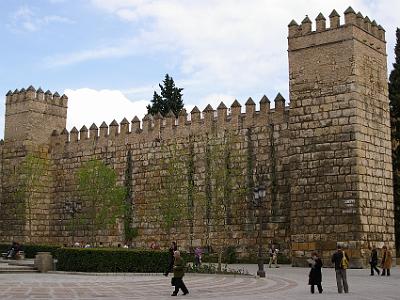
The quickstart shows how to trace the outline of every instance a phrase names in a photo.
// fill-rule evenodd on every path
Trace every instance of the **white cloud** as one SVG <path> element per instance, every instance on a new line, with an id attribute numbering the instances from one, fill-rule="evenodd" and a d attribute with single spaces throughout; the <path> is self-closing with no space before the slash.
<path id="1" fill-rule="evenodd" d="M 338 0 L 334 1 L 304 0 L 288 1 L 268 0 L 214 0 L 192 1 L 170 0 L 91 0 L 92 5 L 104 13 L 113 15 L 117 18 L 134 26 L 136 34 L 128 39 L 115 41 L 118 37 L 106 44 L 74 53 L 67 53 L 48 58 L 46 63 L 53 67 L 78 63 L 90 60 L 117 57 L 151 55 L 161 53 L 169 58 L 165 65 L 171 67 L 178 67 L 185 81 L 192 85 L 176 84 L 184 88 L 185 101 L 187 105 L 199 104 L 210 95 L 235 95 L 242 103 L 251 95 L 255 101 L 265 93 L 272 100 L 278 92 L 288 97 L 287 24 L 294 18 L 299 24 L 307 13 L 312 20 L 321 12 L 327 17 L 334 7 L 344 19 L 343 12 L 350 5 L 356 10 L 375 19 L 387 29 L 388 48 L 389 58 L 394 57 L 391 53 L 394 45 L 394 29 L 398 22 L 393 12 L 400 9 L 400 1 Z M 126 95 L 143 98 L 150 96 L 154 87 L 141 92 L 125 90 Z M 150 82 L 149 86 L 155 85 L 159 82 Z"/>
<path id="2" fill-rule="evenodd" d="M 74 64 L 79 63 L 90 60 L 94 60 L 112 57 L 120 57 L 125 56 L 130 53 L 129 47 L 125 46 L 123 47 L 100 47 L 96 49 L 90 49 L 72 53 L 52 56 L 48 57 L 44 60 L 45 65 L 50 68 Z"/>
<path id="3" fill-rule="evenodd" d="M 44 16 L 39 14 L 36 10 L 31 7 L 25 5 L 18 8 L 15 12 L 11 14 L 10 19 L 10 23 L 9 21 L 8 27 L 15 31 L 20 32 L 24 32 L 26 31 L 31 32 L 35 32 L 50 24 L 55 23 L 66 23 L 71 24 L 74 22 L 70 19 L 62 16 L 54 15 L 50 15 Z"/>
<path id="4" fill-rule="evenodd" d="M 136 115 L 141 121 L 147 112 L 146 106 L 150 103 L 146 100 L 131 100 L 120 91 L 116 90 L 98 90 L 87 88 L 83 88 L 75 90 L 68 89 L 63 92 L 68 96 L 68 108 L 67 129 L 70 130 L 75 126 L 78 130 L 84 125 L 89 128 L 93 122 L 99 127 L 104 120 L 109 125 L 114 118 L 119 124 L 125 116 L 130 122 Z M 201 111 L 209 104 L 216 110 L 221 101 L 229 108 L 235 99 L 233 95 L 215 94 L 210 94 L 200 99 L 195 103 L 186 103 L 185 107 L 189 115 L 194 106 L 197 106 Z M 148 87 L 140 87 L 131 90 L 133 92 L 146 90 Z"/>
<path id="5" fill-rule="evenodd" d="M 104 120 L 109 125 L 114 118 L 119 124 L 125 116 L 129 122 L 137 115 L 141 120 L 147 112 L 146 105 L 150 103 L 145 100 L 130 101 L 122 92 L 115 90 L 100 90 L 100 91 L 88 88 L 80 88 L 82 89 L 72 90 L 68 89 L 63 92 L 69 97 L 68 106 L 68 110 L 67 127 L 69 131 L 74 126 L 79 130 L 84 124 L 88 129 L 93 122 L 99 127 Z"/>
<path id="6" fill-rule="evenodd" d="M 334 7 L 340 14 L 350 5 L 366 14 L 373 11 L 378 20 L 383 9 L 374 10 L 370 3 L 364 0 L 339 0 L 335 1 L 305 0 L 290 1 L 270 0 L 237 1 L 225 0 L 186 1 L 172 0 L 167 1 L 157 0 L 92 0 L 91 3 L 98 9 L 115 16 L 126 22 L 131 22 L 140 29 L 135 41 L 140 47 L 125 47 L 133 41 L 125 41 L 118 51 L 106 47 L 94 50 L 104 54 L 104 56 L 82 56 L 80 52 L 74 54 L 79 60 L 119 56 L 138 55 L 137 48 L 147 51 L 171 51 L 177 59 L 174 59 L 185 77 L 203 82 L 204 85 L 217 84 L 223 92 L 237 91 L 242 86 L 259 94 L 262 87 L 284 87 L 283 94 L 287 93 L 287 25 L 293 17 L 299 24 L 307 13 L 313 20 L 322 11 L 327 17 Z M 66 63 L 75 61 L 67 58 Z"/>

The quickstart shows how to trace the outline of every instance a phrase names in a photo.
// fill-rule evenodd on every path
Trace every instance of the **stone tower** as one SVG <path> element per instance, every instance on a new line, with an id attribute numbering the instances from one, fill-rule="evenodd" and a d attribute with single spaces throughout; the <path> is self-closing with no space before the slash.
<path id="1" fill-rule="evenodd" d="M 53 130 L 61 131 L 66 127 L 67 109 L 68 98 L 64 95 L 60 97 L 57 92 L 53 94 L 49 91 L 44 93 L 40 88 L 36 91 L 34 87 L 30 86 L 27 90 L 23 89 L 20 91 L 16 90 L 13 92 L 9 91 L 6 96 L 5 132 L 4 138 L 5 142 L 15 142 L 32 143 L 36 145 L 45 144 L 49 143 L 51 134 Z"/>
<path id="2" fill-rule="evenodd" d="M 290 113 L 289 128 L 291 136 L 291 146 L 289 156 L 291 191 L 291 232 L 293 264 L 300 264 L 311 250 L 318 249 L 327 260 L 338 243 L 342 243 L 351 254 L 353 266 L 361 266 L 365 261 L 367 246 L 374 244 L 379 247 L 384 243 L 394 249 L 394 219 L 389 108 L 387 81 L 387 69 L 385 33 L 383 28 L 349 7 L 345 12 L 344 24 L 341 24 L 339 14 L 334 10 L 329 16 L 331 26 L 327 27 L 325 17 L 320 13 L 316 19 L 316 29 L 312 31 L 312 23 L 308 16 L 303 20 L 300 26 L 293 20 L 289 25 L 289 38 Z"/>
<path id="3" fill-rule="evenodd" d="M 6 96 L 5 128 L 4 143 L 0 145 L 1 161 L 0 165 L 2 170 L 0 203 L 2 208 L 0 212 L 0 234 L 7 240 L 15 239 L 22 242 L 37 242 L 44 236 L 48 236 L 51 228 L 50 220 L 51 196 L 53 189 L 53 174 L 51 174 L 51 163 L 49 146 L 53 130 L 61 131 L 66 127 L 67 107 L 68 98 L 64 95 L 60 97 L 59 93 L 43 92 L 40 88 L 36 90 L 32 85 L 26 89 L 9 91 Z M 33 174 L 38 167 L 37 162 L 32 157 L 36 158 L 45 165 L 45 169 L 41 175 L 36 186 L 29 186 L 29 180 L 25 180 L 27 174 Z M 30 200 L 22 199 L 17 195 L 30 193 Z M 15 219 L 21 218 L 25 216 L 24 221 L 16 221 Z M 25 163 L 27 167 L 21 167 Z"/>

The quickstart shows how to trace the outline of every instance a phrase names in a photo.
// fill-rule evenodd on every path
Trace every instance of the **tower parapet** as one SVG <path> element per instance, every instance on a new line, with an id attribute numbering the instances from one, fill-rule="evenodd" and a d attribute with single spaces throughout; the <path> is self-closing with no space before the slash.
<path id="1" fill-rule="evenodd" d="M 344 38 L 352 38 L 353 36 L 363 42 L 377 49 L 383 49 L 385 40 L 385 31 L 382 26 L 377 24 L 375 20 L 371 22 L 368 16 L 364 17 L 360 12 L 356 14 L 354 10 L 350 7 L 344 12 L 345 17 L 345 21 L 342 25 L 340 21 L 340 16 L 336 10 L 333 10 L 329 16 L 330 25 L 327 29 L 326 24 L 326 20 L 322 13 L 319 14 L 316 19 L 316 30 L 312 32 L 312 22 L 307 15 L 299 27 L 296 21 L 292 20 L 288 26 L 289 28 L 289 40 L 298 37 L 303 37 L 302 42 L 305 42 L 304 36 L 310 36 L 307 40 L 310 45 L 314 43 L 320 44 L 325 43 L 329 40 L 332 41 L 336 39 L 337 41 Z M 298 47 L 293 41 L 291 45 L 294 49 Z M 341 30 L 339 35 L 336 30 Z M 319 33 L 325 33 L 322 35 Z"/>
<path id="2" fill-rule="evenodd" d="M 44 144 L 48 143 L 53 130 L 61 131 L 66 125 L 68 98 L 65 94 L 61 98 L 57 92 L 53 94 L 48 90 L 45 94 L 40 87 L 37 91 L 32 85 L 26 89 L 17 90 L 13 92 L 9 91 L 6 96 L 5 132 L 4 137 L 6 143 L 15 141 L 22 142 L 28 142 L 38 144 Z"/>

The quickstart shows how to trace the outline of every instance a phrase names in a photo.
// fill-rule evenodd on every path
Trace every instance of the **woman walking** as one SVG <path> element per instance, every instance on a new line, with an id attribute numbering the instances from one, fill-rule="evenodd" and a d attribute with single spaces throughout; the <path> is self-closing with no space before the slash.
<path id="1" fill-rule="evenodd" d="M 311 268 L 309 275 L 309 284 L 311 287 L 311 293 L 314 293 L 314 287 L 316 284 L 319 292 L 320 293 L 322 293 L 323 289 L 321 284 L 322 280 L 322 273 L 321 269 L 323 264 L 321 260 L 316 252 L 313 252 L 310 260 L 308 260 L 309 264 L 310 264 Z"/>
<path id="2" fill-rule="evenodd" d="M 391 252 L 386 248 L 388 247 L 384 246 L 382 247 L 383 251 L 383 254 L 381 263 L 382 271 L 382 276 L 386 276 L 384 275 L 390 276 L 390 271 L 392 263 L 392 257 Z"/>

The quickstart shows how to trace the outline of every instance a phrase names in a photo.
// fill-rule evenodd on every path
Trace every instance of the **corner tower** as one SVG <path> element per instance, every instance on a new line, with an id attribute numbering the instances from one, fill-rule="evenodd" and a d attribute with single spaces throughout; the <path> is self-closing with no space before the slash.
<path id="1" fill-rule="evenodd" d="M 49 91 L 44 93 L 40 88 L 37 90 L 31 86 L 27 89 L 9 91 L 6 96 L 5 130 L 4 135 L 4 145 L 0 144 L 1 156 L 1 168 L 2 172 L 0 200 L 0 240 L 5 241 L 14 239 L 19 241 L 33 243 L 45 242 L 51 231 L 51 211 L 54 187 L 54 175 L 51 171 L 50 139 L 53 130 L 61 131 L 66 126 L 67 108 L 68 97 L 64 95 L 60 97 L 57 92 L 53 94 Z M 39 165 L 46 169 L 37 173 L 32 170 L 40 169 Z M 30 192 L 19 192 L 30 189 Z M 25 180 L 28 176 L 31 180 Z"/>
<path id="2" fill-rule="evenodd" d="M 17 90 L 13 92 L 9 91 L 6 96 L 5 132 L 4 137 L 5 142 L 13 142 L 32 143 L 36 145 L 49 143 L 51 134 L 53 130 L 58 130 L 60 133 L 66 126 L 67 111 L 68 99 L 66 95 L 60 96 L 56 91 L 53 95 L 50 91 L 44 93 L 40 88 L 37 90 L 31 85 L 27 90 L 23 89 L 21 91 Z"/>
<path id="3" fill-rule="evenodd" d="M 352 257 L 353 266 L 361 266 L 366 263 L 367 249 L 369 245 L 380 246 L 384 243 L 393 249 L 394 245 L 394 221 L 389 108 L 387 81 L 387 67 L 385 33 L 383 28 L 349 7 L 345 12 L 345 23 L 341 24 L 339 14 L 334 10 L 329 17 L 331 26 L 327 27 L 325 18 L 321 13 L 316 19 L 316 30 L 312 31 L 312 22 L 307 16 L 299 26 L 294 20 L 289 25 L 289 43 L 290 116 L 289 127 L 291 134 L 291 145 L 289 154 L 291 189 L 291 236 L 293 261 L 295 265 L 301 263 L 311 250 L 319 250 L 327 260 L 338 243 L 345 244 Z"/>

